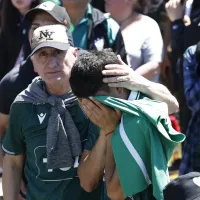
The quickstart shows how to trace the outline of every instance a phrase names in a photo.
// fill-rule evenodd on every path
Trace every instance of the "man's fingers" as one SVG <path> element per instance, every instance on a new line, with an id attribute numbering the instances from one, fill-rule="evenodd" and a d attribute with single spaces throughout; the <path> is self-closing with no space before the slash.
<path id="1" fill-rule="evenodd" d="M 90 97 L 90 100 L 102 110 L 108 109 L 107 106 L 106 106 L 94 98 L 92 97 Z"/>
<path id="2" fill-rule="evenodd" d="M 123 116 L 122 115 L 122 112 L 118 109 L 115 109 L 116 112 L 119 117 Z"/>
<path id="3" fill-rule="evenodd" d="M 83 99 L 81 104 L 83 109 L 86 113 L 89 118 L 93 116 L 95 116 L 95 118 L 97 118 L 101 112 L 101 109 L 95 104 L 91 101 L 89 100 Z"/>
<path id="4" fill-rule="evenodd" d="M 94 113 L 91 112 L 89 108 L 88 110 L 88 107 L 82 104 L 81 105 L 83 106 L 81 106 L 83 110 L 88 117 L 92 122 L 96 124 L 97 120 L 97 118 Z"/>

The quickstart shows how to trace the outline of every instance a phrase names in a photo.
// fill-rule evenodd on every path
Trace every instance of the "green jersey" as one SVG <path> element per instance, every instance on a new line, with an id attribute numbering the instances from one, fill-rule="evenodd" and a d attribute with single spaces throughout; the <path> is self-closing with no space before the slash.
<path id="1" fill-rule="evenodd" d="M 100 197 L 100 187 L 92 193 L 87 193 L 81 188 L 79 179 L 77 175 L 77 170 L 79 159 L 74 159 L 74 167 L 57 169 L 48 169 L 47 166 L 46 141 L 46 131 L 51 110 L 50 104 L 39 104 L 37 105 L 29 103 L 14 103 L 11 109 L 8 129 L 3 144 L 3 148 L 5 152 L 11 155 L 16 155 L 25 154 L 26 159 L 25 160 L 24 172 L 27 182 L 27 191 L 26 195 L 28 200 L 80 200 L 85 199 L 98 200 Z M 79 130 L 82 144 L 82 148 L 91 151 L 99 135 L 99 130 L 96 126 L 92 124 L 83 112 L 79 105 L 75 105 L 72 107 L 67 108 L 69 111 L 76 126 Z"/>
<path id="2" fill-rule="evenodd" d="M 167 105 L 163 103 L 144 98 L 140 99 L 142 94 L 137 94 L 132 92 L 128 100 L 103 96 L 94 97 L 99 101 L 106 105 L 119 110 L 122 112 L 122 116 L 120 124 L 116 128 L 111 140 L 113 153 L 120 182 L 124 195 L 129 197 L 129 199 L 144 200 L 156 199 L 161 200 L 163 199 L 163 189 L 169 181 L 169 176 L 167 167 L 167 163 L 171 156 L 175 147 L 184 140 L 185 136 L 180 133 L 175 131 L 172 127 L 168 116 Z M 136 101 L 131 101 L 132 99 L 136 99 Z"/>

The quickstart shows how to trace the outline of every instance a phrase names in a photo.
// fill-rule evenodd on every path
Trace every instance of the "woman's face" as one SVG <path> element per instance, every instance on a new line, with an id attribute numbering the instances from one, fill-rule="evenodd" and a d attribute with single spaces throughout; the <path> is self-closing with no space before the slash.
<path id="1" fill-rule="evenodd" d="M 25 14 L 25 12 L 27 12 L 30 8 L 32 1 L 35 1 L 33 0 L 11 0 L 11 1 L 13 5 L 20 13 Z"/>
<path id="2" fill-rule="evenodd" d="M 131 9 L 131 11 L 134 5 L 137 0 L 105 0 L 105 6 L 106 12 L 109 12 L 113 18 L 117 20 L 118 22 L 121 15 L 122 17 L 127 11 L 127 10 Z"/>
<path id="3" fill-rule="evenodd" d="M 126 2 L 125 0 L 105 0 L 105 6 L 106 12 L 112 13 L 111 14 L 113 17 L 114 15 L 114 19 L 116 15 L 120 15 L 120 14 L 123 10 L 124 6 L 125 8 Z"/>

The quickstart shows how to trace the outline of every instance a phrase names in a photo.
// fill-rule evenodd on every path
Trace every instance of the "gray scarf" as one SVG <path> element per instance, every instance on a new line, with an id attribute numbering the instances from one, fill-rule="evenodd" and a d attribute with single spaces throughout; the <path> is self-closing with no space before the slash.
<path id="1" fill-rule="evenodd" d="M 79 131 L 75 125 L 71 116 L 67 108 L 65 107 L 70 107 L 78 103 L 76 98 L 72 92 L 70 92 L 63 96 L 62 98 L 58 96 L 50 96 L 46 90 L 44 81 L 40 77 L 36 77 L 28 87 L 28 88 L 18 95 L 14 102 L 20 102 L 38 104 L 45 104 L 47 103 L 51 105 L 51 115 L 48 122 L 47 133 L 47 142 L 46 146 L 47 152 L 47 163 L 48 169 L 55 169 L 59 168 L 72 167 L 74 162 L 72 157 L 80 156 L 82 151 L 81 147 L 81 143 Z"/>

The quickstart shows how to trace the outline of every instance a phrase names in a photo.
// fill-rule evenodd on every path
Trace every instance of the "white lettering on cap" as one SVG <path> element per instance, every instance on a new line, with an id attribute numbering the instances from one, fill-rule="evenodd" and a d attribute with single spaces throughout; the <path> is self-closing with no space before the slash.
<path id="1" fill-rule="evenodd" d="M 37 7 L 44 10 L 49 11 L 53 10 L 53 9 L 55 5 L 53 2 L 45 2 L 41 4 Z"/>
<path id="2" fill-rule="evenodd" d="M 194 185 L 195 183 L 199 188 L 200 186 L 200 177 L 197 177 L 193 178 Z"/>

